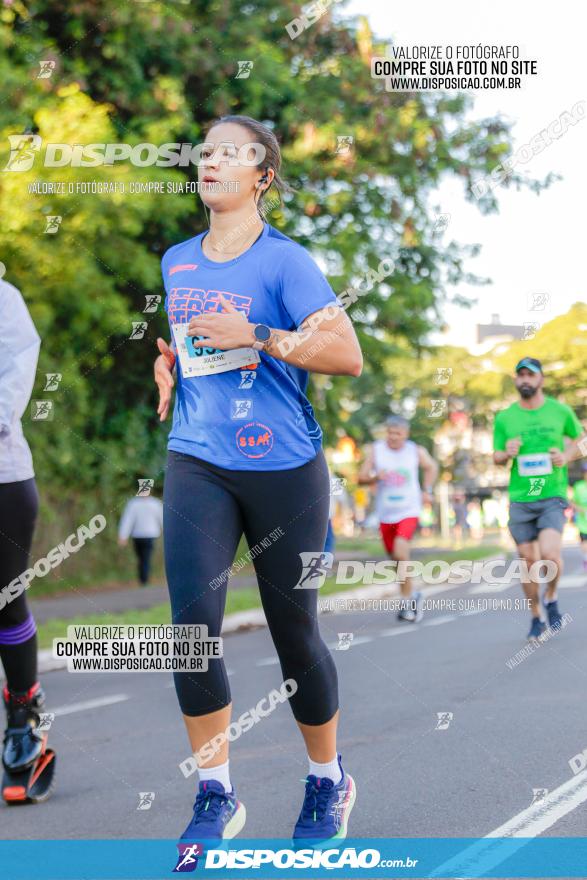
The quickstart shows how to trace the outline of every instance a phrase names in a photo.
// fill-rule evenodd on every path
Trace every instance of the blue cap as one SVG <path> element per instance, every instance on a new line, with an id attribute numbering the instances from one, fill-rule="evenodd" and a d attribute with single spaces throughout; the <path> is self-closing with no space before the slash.
<path id="1" fill-rule="evenodd" d="M 541 363 L 537 358 L 526 357 L 519 361 L 515 368 L 516 373 L 525 368 L 535 373 L 542 373 L 542 367 Z"/>

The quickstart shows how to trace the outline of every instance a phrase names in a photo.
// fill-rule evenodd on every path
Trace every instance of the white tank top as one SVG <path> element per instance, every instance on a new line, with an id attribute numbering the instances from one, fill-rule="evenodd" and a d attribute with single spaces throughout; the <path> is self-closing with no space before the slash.
<path id="1" fill-rule="evenodd" d="M 30 480 L 34 475 L 32 456 L 23 431 L 21 420 L 28 406 L 35 379 L 41 340 L 36 330 L 20 291 L 12 285 L 0 279 L 0 484 Z M 33 429 L 29 414 L 26 421 L 29 429 Z"/>
<path id="2" fill-rule="evenodd" d="M 380 522 L 395 523 L 409 517 L 419 517 L 422 506 L 418 473 L 419 463 L 418 446 L 412 441 L 408 439 L 399 450 L 392 450 L 385 440 L 374 442 L 374 454 L 375 470 L 387 472 L 386 481 L 379 481 L 377 485 L 376 510 Z"/>

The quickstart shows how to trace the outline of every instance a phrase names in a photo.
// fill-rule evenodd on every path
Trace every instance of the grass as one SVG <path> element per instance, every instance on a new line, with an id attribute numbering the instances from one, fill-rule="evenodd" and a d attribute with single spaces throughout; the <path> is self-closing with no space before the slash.
<path id="1" fill-rule="evenodd" d="M 87 570 L 79 571 L 73 576 L 68 574 L 68 564 L 71 560 L 66 560 L 50 574 L 42 578 L 35 578 L 32 583 L 31 594 L 34 599 L 66 596 L 73 589 L 94 589 L 101 592 L 106 592 L 111 589 L 124 589 L 136 586 L 136 565 L 134 551 L 130 542 L 126 548 L 121 548 L 115 542 L 105 548 L 99 560 L 94 560 Z M 151 570 L 151 579 L 155 582 L 165 583 L 165 574 L 163 556 L 163 543 L 160 539 L 156 541 Z M 243 558 L 249 549 L 243 536 L 237 549 L 235 560 Z M 241 576 L 254 575 L 253 563 L 247 562 L 240 570 Z"/>
<path id="2" fill-rule="evenodd" d="M 114 625 L 126 623 L 149 625 L 170 623 L 170 603 L 161 603 L 146 609 L 136 609 L 123 612 L 83 615 L 70 618 L 56 618 L 38 625 L 38 640 L 40 648 L 51 648 L 53 639 L 66 637 L 67 627 L 73 625 L 81 626 L 97 624 L 104 625 Z M 424 564 L 432 559 L 450 563 L 458 559 L 465 559 L 473 561 L 486 557 L 503 553 L 503 549 L 498 545 L 475 546 L 453 551 L 444 551 L 434 554 L 426 554 L 419 560 Z M 229 614 L 262 607 L 257 588 L 242 588 L 228 591 L 225 614 Z M 355 589 L 361 584 L 337 584 L 334 577 L 329 577 L 320 589 L 320 596 Z M 355 545 L 351 548 L 360 551 L 360 547 Z"/>

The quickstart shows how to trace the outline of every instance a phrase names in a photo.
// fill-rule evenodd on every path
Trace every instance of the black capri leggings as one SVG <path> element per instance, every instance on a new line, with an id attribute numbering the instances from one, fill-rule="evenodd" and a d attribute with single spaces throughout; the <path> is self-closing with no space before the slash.
<path id="1" fill-rule="evenodd" d="M 35 479 L 30 479 L 12 483 L 0 483 L 0 591 L 27 569 L 39 503 L 39 499 Z M 26 593 L 24 592 L 7 602 L 3 594 L 0 598 L 0 656 L 9 688 L 15 691 L 26 691 L 35 683 L 37 674 L 37 647 L 36 626 L 27 602 Z"/>
<path id="2" fill-rule="evenodd" d="M 330 480 L 322 449 L 314 459 L 297 468 L 277 471 L 231 471 L 189 455 L 169 451 L 164 490 L 164 533 L 165 565 L 174 624 L 205 624 L 211 637 L 219 637 L 227 595 L 227 570 L 231 567 L 243 531 L 250 549 L 257 547 L 253 558 L 262 604 L 285 679 L 294 679 L 298 689 L 289 700 L 295 718 L 303 724 L 316 725 L 328 722 L 338 709 L 338 682 L 334 659 L 319 633 L 317 614 L 317 589 L 293 589 L 303 573 L 302 552 L 319 555 L 324 547 L 328 520 Z M 189 717 L 215 712 L 231 703 L 230 689 L 223 659 L 210 660 L 207 672 L 174 672 L 175 685 L 181 711 Z"/>

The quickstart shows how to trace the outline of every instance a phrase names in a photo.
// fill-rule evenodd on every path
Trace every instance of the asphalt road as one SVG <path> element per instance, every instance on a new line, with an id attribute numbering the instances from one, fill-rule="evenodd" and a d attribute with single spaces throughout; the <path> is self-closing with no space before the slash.
<path id="1" fill-rule="evenodd" d="M 568 761 L 587 747 L 586 655 L 587 577 L 580 574 L 580 552 L 574 548 L 565 550 L 567 569 L 560 592 L 561 611 L 571 616 L 566 628 L 511 669 L 506 663 L 524 647 L 529 618 L 528 611 L 482 610 L 483 600 L 513 600 L 522 596 L 519 584 L 496 592 L 483 585 L 434 592 L 436 598 L 469 600 L 471 613 L 431 610 L 418 625 L 397 623 L 393 611 L 359 611 L 321 616 L 321 629 L 327 643 L 336 648 L 339 632 L 353 632 L 351 648 L 334 651 L 339 677 L 342 710 L 339 746 L 346 768 L 354 775 L 359 793 L 348 831 L 354 837 L 484 837 L 529 808 L 536 789 L 547 789 L 553 805 L 543 810 L 539 834 L 562 836 L 584 836 L 587 780 L 574 776 Z M 58 755 L 56 791 L 47 804 L 19 807 L 0 806 L 0 836 L 4 839 L 99 838 L 175 838 L 183 830 L 191 814 L 197 777 L 184 778 L 177 765 L 190 753 L 169 674 L 75 674 L 59 671 L 43 675 L 48 711 L 57 711 L 49 738 Z M 303 743 L 285 703 L 231 745 L 231 776 L 248 811 L 245 837 L 287 837 L 300 810 L 307 767 Z M 224 651 L 233 691 L 234 718 L 255 704 L 282 681 L 269 633 L 264 629 L 226 637 Z M 556 790 L 574 778 L 580 786 L 573 799 L 557 798 Z M 155 792 L 151 809 L 138 811 L 139 792 Z M 438 713 L 453 713 L 447 728 L 438 730 Z"/>

